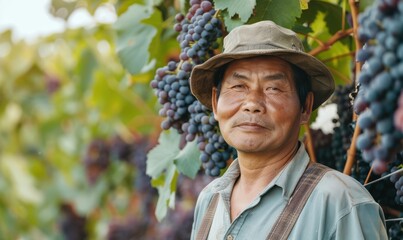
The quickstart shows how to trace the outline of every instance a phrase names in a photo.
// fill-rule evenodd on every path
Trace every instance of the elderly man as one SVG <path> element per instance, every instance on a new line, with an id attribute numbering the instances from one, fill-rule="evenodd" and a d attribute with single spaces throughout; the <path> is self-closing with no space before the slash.
<path id="1" fill-rule="evenodd" d="M 192 234 L 192 239 L 248 239 L 252 240 L 269 239 L 342 239 L 387 239 L 383 211 L 366 190 L 352 178 L 339 172 L 311 162 L 303 144 L 298 138 L 301 124 L 308 123 L 312 111 L 322 104 L 334 92 L 334 81 L 328 69 L 319 60 L 304 52 L 302 43 L 293 31 L 281 27 L 270 21 L 263 21 L 255 24 L 240 26 L 229 33 L 224 40 L 224 52 L 195 67 L 191 76 L 191 90 L 200 102 L 212 110 L 225 140 L 237 150 L 238 157 L 231 165 L 223 176 L 213 181 L 201 192 L 196 205 Z"/>

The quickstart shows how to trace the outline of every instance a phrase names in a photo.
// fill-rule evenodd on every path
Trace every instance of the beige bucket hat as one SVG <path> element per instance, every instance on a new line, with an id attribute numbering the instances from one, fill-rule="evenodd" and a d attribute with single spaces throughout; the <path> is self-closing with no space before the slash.
<path id="1" fill-rule="evenodd" d="M 248 25 L 243 25 L 233 29 L 224 39 L 224 52 L 214 56 L 202 64 L 194 66 L 190 78 L 190 85 L 193 95 L 204 105 L 212 110 L 212 89 L 214 85 L 214 78 L 217 71 L 226 64 L 235 60 L 259 56 L 275 56 L 295 65 L 302 69 L 310 76 L 312 89 L 314 96 L 313 110 L 317 108 L 330 97 L 335 88 L 334 80 L 328 68 L 318 59 L 304 52 L 304 48 L 302 42 L 297 36 L 295 32 L 277 25 L 271 21 L 262 21 L 257 23 Z"/>

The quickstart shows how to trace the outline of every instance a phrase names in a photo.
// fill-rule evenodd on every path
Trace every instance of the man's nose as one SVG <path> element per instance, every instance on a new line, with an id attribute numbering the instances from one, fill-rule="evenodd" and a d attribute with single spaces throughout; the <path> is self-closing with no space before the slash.
<path id="1" fill-rule="evenodd" d="M 265 110 L 265 100 L 264 102 L 265 97 L 263 92 L 258 90 L 249 90 L 245 97 L 242 108 L 242 110 L 247 112 L 254 113 L 263 113 Z"/>

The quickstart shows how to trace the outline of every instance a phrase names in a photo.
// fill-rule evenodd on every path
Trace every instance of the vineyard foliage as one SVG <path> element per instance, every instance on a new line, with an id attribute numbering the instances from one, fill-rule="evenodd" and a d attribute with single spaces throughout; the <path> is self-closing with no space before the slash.
<path id="1" fill-rule="evenodd" d="M 174 31 L 175 17 L 178 13 L 186 14 L 190 6 L 189 0 L 77 0 L 73 1 L 53 0 L 49 12 L 66 21 L 78 9 L 85 9 L 93 15 L 100 6 L 107 6 L 115 10 L 118 18 L 115 23 L 66 30 L 29 42 L 13 39 L 12 29 L 0 34 L 0 217 L 5 224 L 0 224 L 0 239 L 64 239 L 62 223 L 67 211 L 86 218 L 85 235 L 90 239 L 104 239 L 111 234 L 111 222 L 125 219 L 129 215 L 155 215 L 159 221 L 178 208 L 177 190 L 185 180 L 199 177 L 201 168 L 200 152 L 195 141 L 184 144 L 181 135 L 174 129 L 163 131 L 160 126 L 164 119 L 158 113 L 161 108 L 156 95 L 150 84 L 158 68 L 165 66 L 170 61 L 179 61 L 181 49 L 177 40 L 178 32 Z M 224 36 L 234 27 L 267 19 L 272 20 L 299 33 L 305 45 L 306 51 L 316 56 L 328 66 L 336 80 L 336 85 L 350 85 L 354 83 L 356 45 L 352 27 L 352 14 L 348 0 L 249 0 L 245 1 L 213 0 L 213 4 L 223 22 L 222 31 Z M 140 202 L 144 193 L 139 183 L 139 176 L 147 177 L 145 173 L 153 180 L 147 179 L 158 192 L 155 207 L 145 208 Z M 114 154 L 113 149 L 117 145 L 139 147 L 148 163 L 138 163 L 138 151 L 130 152 L 132 160 L 126 160 L 127 155 Z M 373 2 L 369 0 L 359 2 L 359 12 L 363 10 Z M 108 148 L 104 165 L 100 164 L 104 148 Z M 222 38 L 215 53 L 221 52 Z M 310 121 L 315 122 L 317 111 Z"/>

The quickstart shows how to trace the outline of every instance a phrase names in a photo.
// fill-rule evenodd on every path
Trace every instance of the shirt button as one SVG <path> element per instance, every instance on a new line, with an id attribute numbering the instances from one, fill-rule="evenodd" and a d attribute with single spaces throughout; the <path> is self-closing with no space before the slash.
<path id="1" fill-rule="evenodd" d="M 226 239 L 229 240 L 233 240 L 235 238 L 231 235 L 228 235 Z"/>

